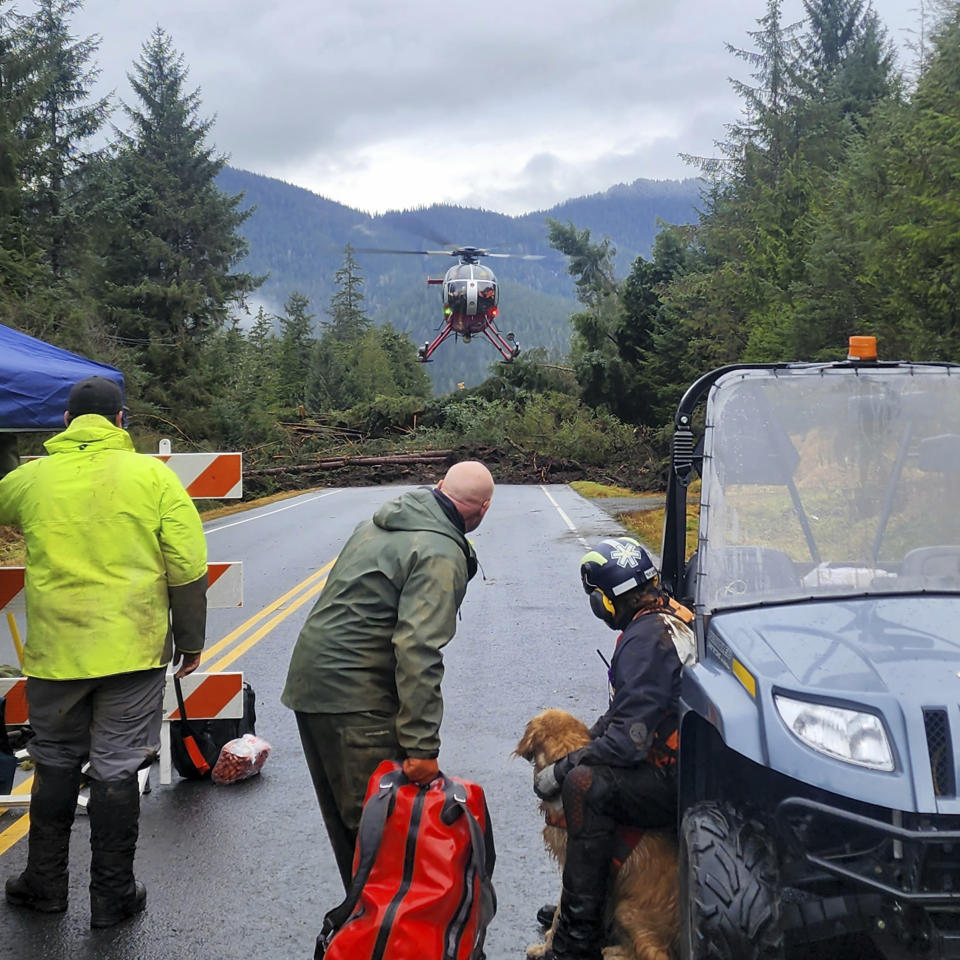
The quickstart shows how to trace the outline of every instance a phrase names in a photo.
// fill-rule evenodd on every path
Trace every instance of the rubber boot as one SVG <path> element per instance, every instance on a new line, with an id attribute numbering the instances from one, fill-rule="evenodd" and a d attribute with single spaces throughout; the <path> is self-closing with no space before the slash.
<path id="1" fill-rule="evenodd" d="M 80 769 L 37 764 L 31 792 L 28 858 L 27 866 L 20 876 L 6 880 L 5 890 L 7 902 L 12 905 L 46 913 L 58 913 L 66 911 L 68 899 L 68 878 L 69 838 L 75 814 L 80 783 Z"/>
<path id="2" fill-rule="evenodd" d="M 612 837 L 604 832 L 584 836 L 568 837 L 559 919 L 550 950 L 545 955 L 544 960 L 600 960 L 604 940 L 603 913 L 612 849 Z"/>
<path id="3" fill-rule="evenodd" d="M 138 834 L 140 803 L 138 778 L 135 774 L 127 778 L 115 781 L 91 780 L 88 810 L 90 823 L 91 863 L 90 895 L 91 909 L 91 927 L 98 928 L 113 926 L 141 912 L 145 908 L 146 890 L 134 877 L 133 866 Z"/>

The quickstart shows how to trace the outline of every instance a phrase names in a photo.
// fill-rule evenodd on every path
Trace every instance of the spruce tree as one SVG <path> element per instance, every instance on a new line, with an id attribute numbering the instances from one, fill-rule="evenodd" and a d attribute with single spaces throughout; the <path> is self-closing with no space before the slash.
<path id="1" fill-rule="evenodd" d="M 108 97 L 90 101 L 90 89 L 100 72 L 90 63 L 100 44 L 96 36 L 78 40 L 70 32 L 69 17 L 82 6 L 81 0 L 39 0 L 38 9 L 31 22 L 32 39 L 42 60 L 35 75 L 40 84 L 39 97 L 31 114 L 25 119 L 23 141 L 33 147 L 23 159 L 20 173 L 25 187 L 26 227 L 42 249 L 54 279 L 61 280 L 86 252 L 86 222 L 89 210 L 84 207 L 85 194 L 81 187 L 81 178 L 95 154 L 85 150 L 90 138 L 101 129 L 109 113 Z"/>
<path id="2" fill-rule="evenodd" d="M 314 342 L 312 335 L 314 315 L 309 312 L 310 303 L 305 295 L 295 292 L 288 297 L 279 320 L 281 331 L 278 349 L 278 365 L 279 397 L 282 404 L 298 407 L 306 403 L 309 362 Z"/>
<path id="3" fill-rule="evenodd" d="M 186 91 L 188 71 L 170 36 L 159 26 L 147 41 L 129 79 L 139 102 L 134 106 L 123 104 L 131 130 L 119 133 L 120 144 L 102 185 L 110 209 L 103 225 L 102 294 L 118 336 L 135 346 L 150 378 L 146 392 L 148 399 L 172 409 L 204 406 L 204 374 L 195 364 L 202 344 L 262 280 L 236 269 L 246 252 L 246 243 L 237 231 L 250 212 L 240 210 L 241 197 L 221 193 L 215 180 L 227 160 L 206 144 L 212 121 L 199 118 L 199 91 Z"/>
<path id="4" fill-rule="evenodd" d="M 43 89 L 42 60 L 36 41 L 36 32 L 25 18 L 19 15 L 5 3 L 0 3 L 0 290 L 6 315 L 15 312 L 14 300 L 23 297 L 34 284 L 40 265 L 43 247 L 30 227 L 26 213 L 28 178 L 27 171 L 37 169 L 38 163 L 35 154 L 39 147 L 38 139 L 27 127 L 33 127 L 32 118 L 38 110 Z"/>

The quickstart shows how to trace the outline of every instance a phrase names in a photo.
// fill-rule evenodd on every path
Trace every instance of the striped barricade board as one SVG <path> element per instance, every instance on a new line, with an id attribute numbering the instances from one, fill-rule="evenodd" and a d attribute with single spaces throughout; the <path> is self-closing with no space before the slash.
<path id="1" fill-rule="evenodd" d="M 188 453 L 167 453 L 147 454 L 163 461 L 175 472 L 192 499 L 242 499 L 242 452 L 193 452 Z M 40 458 L 36 456 L 21 457 L 22 462 Z"/>
<path id="2" fill-rule="evenodd" d="M 165 462 L 174 471 L 192 499 L 242 499 L 242 455 L 239 451 L 228 453 L 186 453 L 152 454 Z"/>
<path id="3" fill-rule="evenodd" d="M 243 590 L 243 561 L 208 563 L 207 607 L 213 609 L 223 609 L 242 606 Z M 24 590 L 24 567 L 0 567 L 0 612 L 21 613 L 25 611 Z"/>
<path id="4" fill-rule="evenodd" d="M 211 719 L 240 719 L 243 714 L 243 672 L 206 673 L 197 671 L 180 680 L 188 717 L 192 720 L 201 721 Z M 176 697 L 172 673 L 167 675 L 164 693 L 159 762 L 161 784 L 169 784 L 172 779 L 169 721 L 179 719 L 180 715 Z M 6 698 L 6 724 L 10 726 L 27 724 L 26 678 L 15 678 L 0 678 L 0 695 Z M 0 808 L 28 808 L 30 798 L 28 792 L 8 795 L 0 795 Z M 80 805 L 85 806 L 85 797 L 81 797 Z M 141 783 L 142 788 L 146 781 L 145 775 Z"/>

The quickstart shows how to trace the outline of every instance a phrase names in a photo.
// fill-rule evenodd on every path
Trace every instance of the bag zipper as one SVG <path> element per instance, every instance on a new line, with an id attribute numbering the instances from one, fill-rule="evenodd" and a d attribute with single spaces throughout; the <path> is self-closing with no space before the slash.
<path id="1" fill-rule="evenodd" d="M 385 949 L 399 905 L 409 890 L 412 883 L 418 833 L 427 791 L 428 790 L 420 788 L 415 799 L 405 847 L 403 871 L 401 883 L 388 907 L 371 955 L 371 960 L 383 960 Z"/>

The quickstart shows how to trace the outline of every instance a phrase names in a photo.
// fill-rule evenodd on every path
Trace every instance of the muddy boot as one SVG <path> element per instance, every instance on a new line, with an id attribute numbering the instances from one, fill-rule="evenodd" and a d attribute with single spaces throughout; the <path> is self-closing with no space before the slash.
<path id="1" fill-rule="evenodd" d="M 595 893 L 574 895 L 565 887 L 561 895 L 560 914 L 550 950 L 545 953 L 543 960 L 601 960 L 603 941 L 602 918 L 604 897 Z"/>
<path id="2" fill-rule="evenodd" d="M 90 897 L 91 903 L 91 927 L 98 928 L 112 926 L 141 912 L 145 908 L 146 890 L 134 877 L 133 864 L 138 835 L 139 807 L 140 800 L 138 778 L 134 775 L 119 781 L 91 781 L 88 811 L 90 823 L 91 863 Z"/>
<path id="3" fill-rule="evenodd" d="M 544 960 L 600 960 L 604 941 L 603 912 L 612 846 L 612 837 L 602 830 L 588 835 L 581 834 L 568 836 L 559 919 L 554 933 L 551 950 L 546 953 Z"/>
<path id="4" fill-rule="evenodd" d="M 77 803 L 80 781 L 80 769 L 37 764 L 31 793 L 28 860 L 26 868 L 19 877 L 7 879 L 5 887 L 6 899 L 12 905 L 46 913 L 59 913 L 66 910 L 68 897 L 68 874 L 69 840 Z"/>

